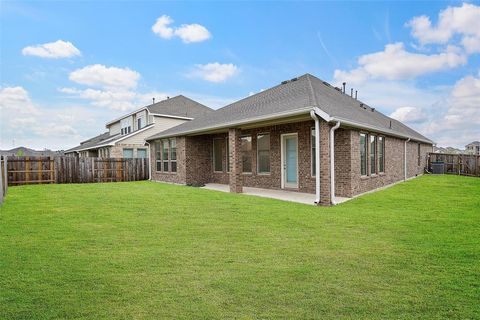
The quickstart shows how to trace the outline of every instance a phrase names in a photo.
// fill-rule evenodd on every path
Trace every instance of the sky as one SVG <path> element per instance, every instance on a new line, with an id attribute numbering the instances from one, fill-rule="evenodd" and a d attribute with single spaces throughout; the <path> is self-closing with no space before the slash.
<path id="1" fill-rule="evenodd" d="M 467 143 L 480 139 L 480 2 L 445 1 L 441 2 L 207 2 L 104 1 L 100 2 L 76 1 L 0 1 L 0 149 L 24 146 L 39 149 L 68 149 L 89 138 L 105 131 L 105 123 L 151 102 L 182 94 L 213 108 L 218 108 L 308 72 L 335 85 L 347 82 L 347 92 L 358 89 L 358 98 L 378 110 L 405 123 L 436 142 L 440 146 L 464 147 Z"/>

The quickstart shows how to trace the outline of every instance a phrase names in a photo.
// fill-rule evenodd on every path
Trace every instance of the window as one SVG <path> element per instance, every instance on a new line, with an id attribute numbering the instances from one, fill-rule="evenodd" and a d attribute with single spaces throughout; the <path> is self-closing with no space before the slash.
<path id="1" fill-rule="evenodd" d="M 138 118 L 137 121 L 137 130 L 140 130 L 142 127 L 142 118 Z"/>
<path id="2" fill-rule="evenodd" d="M 270 173 L 270 134 L 266 133 L 268 134 L 261 134 L 257 135 L 257 153 L 258 173 L 262 174 L 269 173 Z"/>
<path id="3" fill-rule="evenodd" d="M 169 170 L 169 141 L 167 140 L 162 140 L 162 152 L 163 170 L 164 172 L 168 172 Z"/>
<path id="4" fill-rule="evenodd" d="M 219 138 L 215 138 L 214 140 L 213 138 L 213 161 L 214 171 L 217 172 L 223 172 L 223 156 L 222 147 L 223 139 Z"/>
<path id="5" fill-rule="evenodd" d="M 176 139 L 174 138 L 172 139 L 170 139 L 170 156 L 171 172 L 177 172 L 177 164 L 176 143 Z"/>
<path id="6" fill-rule="evenodd" d="M 367 137 L 366 134 L 360 134 L 360 152 L 361 174 L 362 176 L 366 176 L 367 174 L 367 145 L 366 141 Z"/>
<path id="7" fill-rule="evenodd" d="M 155 144 L 155 153 L 156 167 L 156 171 L 161 171 L 162 167 L 161 160 L 161 143 L 160 141 L 156 141 Z"/>
<path id="8" fill-rule="evenodd" d="M 252 171 L 252 139 L 251 135 L 246 135 L 241 137 L 241 144 L 242 164 L 243 172 L 246 173 L 251 173 Z"/>
<path id="9" fill-rule="evenodd" d="M 227 172 L 230 172 L 230 147 L 228 135 L 226 139 L 225 138 L 226 148 L 226 168 Z"/>
<path id="10" fill-rule="evenodd" d="M 421 164 L 421 146 L 419 142 L 417 148 L 418 165 L 419 167 Z"/>
<path id="11" fill-rule="evenodd" d="M 375 174 L 376 172 L 376 136 L 372 135 L 369 136 L 370 140 L 370 174 Z"/>
<path id="12" fill-rule="evenodd" d="M 311 131 L 311 164 L 312 166 L 311 171 L 311 175 L 314 176 L 316 175 L 316 151 L 315 136 L 316 138 L 315 128 L 312 128 Z"/>
<path id="13" fill-rule="evenodd" d="M 378 139 L 378 172 L 383 173 L 384 171 L 384 162 L 385 164 L 384 157 L 385 146 L 384 143 L 384 137 L 379 136 Z"/>
<path id="14" fill-rule="evenodd" d="M 133 158 L 133 149 L 129 148 L 124 148 L 123 151 L 123 157 L 126 158 Z"/>
<path id="15" fill-rule="evenodd" d="M 137 149 L 137 158 L 147 158 L 147 150 L 143 148 L 139 149 L 141 148 Z"/>

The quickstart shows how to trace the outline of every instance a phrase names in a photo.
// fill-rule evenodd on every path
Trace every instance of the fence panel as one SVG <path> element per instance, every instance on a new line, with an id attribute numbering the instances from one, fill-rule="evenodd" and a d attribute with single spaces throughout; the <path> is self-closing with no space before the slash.
<path id="1" fill-rule="evenodd" d="M 39 183 L 80 183 L 103 182 L 112 182 L 146 180 L 148 179 L 148 159 L 98 158 L 86 158 L 66 157 L 53 158 L 49 157 L 9 157 L 8 166 L 6 171 L 6 175 L 10 184 L 15 185 Z"/>
<path id="2" fill-rule="evenodd" d="M 0 205 L 2 204 L 4 200 L 7 193 L 8 188 L 7 169 L 8 162 L 6 157 L 2 156 L 0 156 Z"/>
<path id="3" fill-rule="evenodd" d="M 448 174 L 453 174 L 473 176 L 480 176 L 480 155 L 462 154 L 429 153 L 428 162 L 429 160 L 428 166 L 430 170 L 433 162 L 443 163 L 444 172 Z"/>

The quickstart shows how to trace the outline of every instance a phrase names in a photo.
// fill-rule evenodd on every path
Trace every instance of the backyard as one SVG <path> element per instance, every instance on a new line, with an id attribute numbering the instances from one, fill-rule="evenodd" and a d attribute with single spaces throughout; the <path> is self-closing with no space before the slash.
<path id="1" fill-rule="evenodd" d="M 384 319 L 388 318 L 463 319 L 480 318 L 480 178 L 453 176 L 424 176 L 334 207 L 317 207 L 269 199 L 145 181 L 115 183 L 47 185 L 11 187 L 0 212 L 0 319 L 75 319 L 220 318 L 299 318 L 353 318 Z"/>

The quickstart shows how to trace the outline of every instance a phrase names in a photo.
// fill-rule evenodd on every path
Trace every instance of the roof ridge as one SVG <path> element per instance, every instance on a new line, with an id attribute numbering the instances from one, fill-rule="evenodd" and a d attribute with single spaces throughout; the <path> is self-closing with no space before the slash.
<path id="1" fill-rule="evenodd" d="M 316 94 L 310 79 L 311 75 L 307 73 L 307 74 L 304 75 L 306 76 L 309 86 L 310 90 L 310 94 L 313 101 L 313 106 L 318 107 L 318 102 Z"/>

